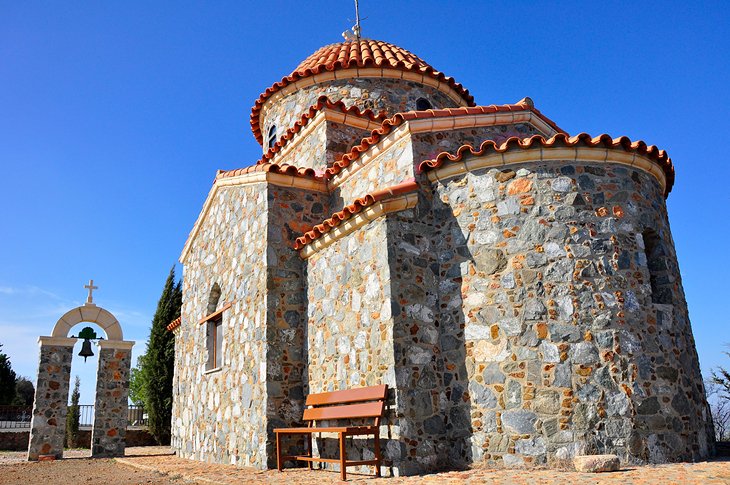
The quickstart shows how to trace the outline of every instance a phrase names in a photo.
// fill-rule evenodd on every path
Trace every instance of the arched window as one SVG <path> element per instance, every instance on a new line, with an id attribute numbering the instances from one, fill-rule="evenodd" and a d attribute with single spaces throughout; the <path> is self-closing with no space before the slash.
<path id="1" fill-rule="evenodd" d="M 267 148 L 272 148 L 275 144 L 277 140 L 276 138 L 277 136 L 277 130 L 276 125 L 272 125 L 269 130 L 268 132 L 267 143 Z"/>
<path id="2" fill-rule="evenodd" d="M 221 289 L 218 283 L 214 283 L 212 287 L 209 295 L 209 299 L 207 309 L 207 314 L 211 314 L 215 312 L 221 295 Z"/>
<path id="3" fill-rule="evenodd" d="M 222 367 L 223 361 L 222 357 L 223 355 L 222 351 L 224 327 L 222 326 L 223 318 L 222 311 L 217 311 L 218 304 L 221 296 L 221 287 L 215 282 L 211 289 L 207 308 L 208 314 L 212 316 L 205 322 L 206 328 L 206 347 L 207 353 L 206 370 L 213 370 Z"/>
<path id="4" fill-rule="evenodd" d="M 426 99 L 422 97 L 417 99 L 416 104 L 416 110 L 419 111 L 424 111 L 426 110 L 433 109 L 431 103 Z"/>

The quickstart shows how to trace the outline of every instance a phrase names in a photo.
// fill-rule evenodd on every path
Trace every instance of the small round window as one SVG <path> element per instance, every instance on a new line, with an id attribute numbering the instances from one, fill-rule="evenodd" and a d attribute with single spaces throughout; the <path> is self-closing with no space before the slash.
<path id="1" fill-rule="evenodd" d="M 416 102 L 416 110 L 418 111 L 422 111 L 432 109 L 432 105 L 431 104 L 427 99 L 423 98 L 418 98 Z"/>
<path id="2" fill-rule="evenodd" d="M 267 146 L 268 148 L 272 148 L 275 144 L 276 143 L 277 131 L 276 125 L 272 125 L 269 130 L 268 132 L 267 141 Z"/>

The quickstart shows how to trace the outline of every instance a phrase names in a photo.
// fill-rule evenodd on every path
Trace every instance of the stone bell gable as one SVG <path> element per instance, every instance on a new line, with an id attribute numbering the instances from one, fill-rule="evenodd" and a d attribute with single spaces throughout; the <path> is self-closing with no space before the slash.
<path id="1" fill-rule="evenodd" d="M 273 427 L 298 425 L 306 394 L 383 384 L 391 390 L 380 434 L 386 473 L 402 475 L 486 461 L 513 466 L 559 463 L 581 453 L 616 453 L 626 464 L 704 459 L 713 447 L 707 407 L 665 204 L 674 182 L 674 166 L 664 150 L 625 138 L 569 136 L 526 98 L 514 104 L 477 106 L 466 89 L 405 50 L 379 41 L 359 40 L 324 47 L 260 96 L 251 113 L 252 128 L 264 155 L 250 167 L 219 172 L 181 256 L 184 265 L 182 318 L 169 326 L 176 334 L 175 400 L 173 406 L 173 445 L 180 455 L 204 461 L 271 467 L 275 459 Z M 356 440 L 348 444 L 348 455 L 369 459 L 369 448 Z M 322 453 L 338 454 L 326 437 L 314 442 Z"/>

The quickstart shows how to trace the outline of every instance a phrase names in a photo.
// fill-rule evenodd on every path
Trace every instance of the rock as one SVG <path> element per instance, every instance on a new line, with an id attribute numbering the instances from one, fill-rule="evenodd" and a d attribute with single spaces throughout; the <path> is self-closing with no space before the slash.
<path id="1" fill-rule="evenodd" d="M 490 327 L 483 325 L 476 325 L 472 324 L 465 327 L 465 338 L 468 340 L 477 340 L 481 339 L 490 338 Z"/>
<path id="2" fill-rule="evenodd" d="M 619 458 L 615 455 L 584 455 L 582 456 L 574 456 L 573 462 L 577 472 L 592 473 L 618 471 L 620 467 L 620 463 Z"/>
<path id="3" fill-rule="evenodd" d="M 533 456 L 537 456 L 542 455 L 546 453 L 546 445 L 543 437 L 533 437 L 529 439 L 522 439 L 515 442 L 515 451 L 522 455 Z"/>
<path id="4" fill-rule="evenodd" d="M 490 388 L 483 386 L 474 380 L 469 383 L 469 392 L 473 404 L 489 409 L 495 408 L 497 405 L 497 399 L 493 392 Z"/>
<path id="5" fill-rule="evenodd" d="M 521 405 L 522 401 L 522 388 L 519 382 L 511 379 L 508 383 L 504 392 L 505 406 L 508 409 L 517 407 Z"/>
<path id="6" fill-rule="evenodd" d="M 599 356 L 596 348 L 591 342 L 581 342 L 576 344 L 571 348 L 570 355 L 571 361 L 575 364 L 592 364 L 598 362 Z"/>
<path id="7" fill-rule="evenodd" d="M 520 334 L 522 329 L 522 325 L 520 321 L 516 318 L 504 318 L 498 322 L 499 327 L 503 330 L 506 335 L 511 336 L 515 336 Z"/>
<path id="8" fill-rule="evenodd" d="M 560 395 L 557 391 L 541 389 L 537 392 L 537 396 L 533 402 L 533 410 L 538 413 L 556 415 L 560 410 Z"/>
<path id="9" fill-rule="evenodd" d="M 556 363 L 560 362 L 560 355 L 558 347 L 556 345 L 543 341 L 540 345 L 540 350 L 542 354 L 544 362 L 549 363 Z"/>
<path id="10" fill-rule="evenodd" d="M 504 466 L 509 467 L 515 467 L 520 466 L 524 464 L 524 460 L 520 456 L 512 454 L 504 454 L 502 457 Z"/>
<path id="11" fill-rule="evenodd" d="M 499 182 L 505 182 L 515 177 L 516 176 L 516 172 L 512 170 L 504 170 L 506 171 L 502 171 L 498 172 L 495 176 L 495 179 Z"/>
<path id="12" fill-rule="evenodd" d="M 583 197 L 578 193 L 570 193 L 566 198 L 566 204 L 573 206 L 581 206 L 586 205 L 586 203 Z"/>
<path id="13" fill-rule="evenodd" d="M 524 316 L 526 320 L 537 320 L 545 316 L 546 312 L 546 308 L 540 300 L 536 299 L 529 299 L 525 305 Z"/>
<path id="14" fill-rule="evenodd" d="M 637 409 L 637 413 L 641 415 L 649 415 L 656 414 L 660 409 L 660 405 L 658 401 L 657 397 L 651 397 L 646 399 L 639 405 Z"/>
<path id="15" fill-rule="evenodd" d="M 506 411 L 502 413 L 501 418 L 503 427 L 507 429 L 510 432 L 517 434 L 530 434 L 535 432 L 535 427 L 534 427 L 537 417 L 535 413 L 525 410 L 516 410 L 514 411 Z"/>
<path id="16" fill-rule="evenodd" d="M 502 201 L 497 204 L 497 215 L 502 216 L 512 214 L 520 214 L 520 203 L 514 196 Z"/>
<path id="17" fill-rule="evenodd" d="M 501 384 L 505 382 L 505 377 L 499 367 L 499 363 L 494 362 L 487 365 L 484 370 L 482 374 L 483 379 L 485 384 Z"/>
<path id="18" fill-rule="evenodd" d="M 479 248 L 474 255 L 474 260 L 477 266 L 478 270 L 483 271 L 487 274 L 492 274 L 502 270 L 507 266 L 507 260 L 503 252 L 504 251 L 484 248 Z"/>
<path id="19" fill-rule="evenodd" d="M 515 286 L 515 282 L 514 273 L 510 272 L 502 276 L 501 280 L 501 284 L 504 288 L 509 289 L 513 289 Z"/>
<path id="20" fill-rule="evenodd" d="M 558 177 L 552 181 L 551 185 L 553 190 L 559 192 L 565 192 L 569 191 L 572 185 L 573 181 L 570 177 Z"/>
<path id="21" fill-rule="evenodd" d="M 445 424 L 442 418 L 438 415 L 429 418 L 424 421 L 424 431 L 429 434 L 436 435 L 440 435 L 444 433 L 446 428 Z"/>

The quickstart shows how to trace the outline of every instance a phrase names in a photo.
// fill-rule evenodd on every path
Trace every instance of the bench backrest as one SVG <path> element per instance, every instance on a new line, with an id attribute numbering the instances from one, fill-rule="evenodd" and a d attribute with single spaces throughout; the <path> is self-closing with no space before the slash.
<path id="1" fill-rule="evenodd" d="M 304 410 L 303 421 L 309 421 L 360 418 L 380 418 L 383 414 L 387 390 L 387 385 L 374 386 L 308 395 L 306 401 L 306 406 L 311 406 Z"/>

